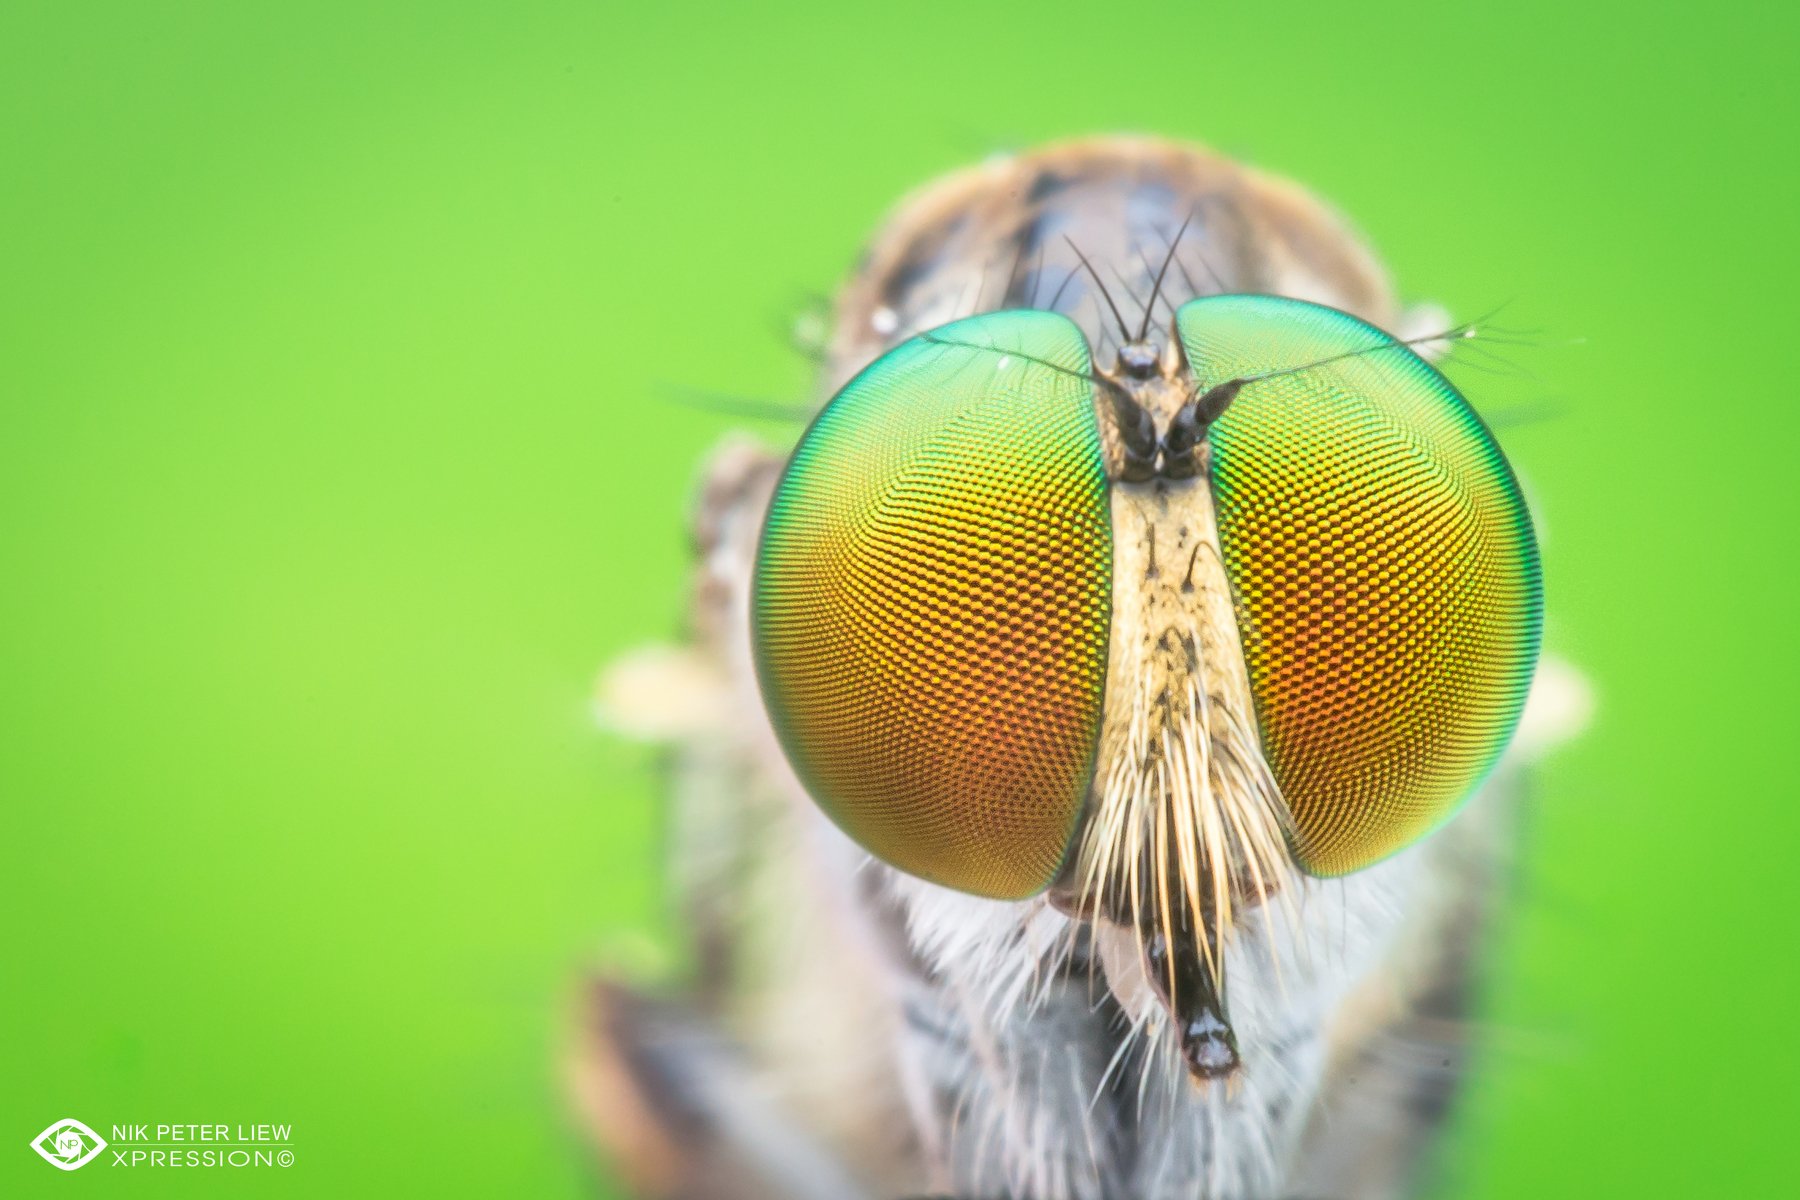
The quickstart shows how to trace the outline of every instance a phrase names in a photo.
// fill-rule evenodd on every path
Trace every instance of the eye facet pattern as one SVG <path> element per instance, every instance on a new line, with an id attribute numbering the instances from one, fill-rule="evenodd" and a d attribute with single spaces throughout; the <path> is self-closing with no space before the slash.
<path id="1" fill-rule="evenodd" d="M 752 643 L 765 706 L 795 773 L 824 811 L 868 851 L 902 870 L 952 888 L 1003 899 L 1032 895 L 1052 881 L 1069 848 L 1088 787 L 1099 730 L 1110 622 L 1112 551 L 1107 487 L 1086 342 L 1074 323 L 1055 313 L 1016 311 L 969 318 L 901 343 L 845 386 L 803 435 L 775 492 L 765 523 L 752 585 Z"/>
<path id="2" fill-rule="evenodd" d="M 1240 628 L 1266 755 L 1294 820 L 1296 858 L 1313 875 L 1336 876 L 1363 868 L 1405 847 L 1445 820 L 1491 768 L 1513 733 L 1536 662 L 1541 626 L 1541 586 L 1534 533 L 1515 478 L 1488 429 L 1443 375 L 1381 330 L 1334 309 L 1270 296 L 1218 296 L 1189 301 L 1177 314 L 1177 332 L 1200 390 L 1236 378 L 1251 378 L 1210 431 L 1212 477 L 1223 554 L 1236 594 Z"/>

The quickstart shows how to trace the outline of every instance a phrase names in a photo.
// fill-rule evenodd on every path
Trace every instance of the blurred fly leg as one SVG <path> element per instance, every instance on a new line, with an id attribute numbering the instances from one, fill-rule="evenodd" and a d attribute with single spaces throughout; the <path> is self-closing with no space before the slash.
<path id="1" fill-rule="evenodd" d="M 721 446 L 704 470 L 692 526 L 696 564 L 687 644 L 640 647 L 616 659 L 603 671 L 595 697 L 596 715 L 605 728 L 661 749 L 671 802 L 667 811 L 674 897 L 689 944 L 691 971 L 678 995 L 657 996 L 604 975 L 590 980 L 581 994 L 573 1082 L 584 1126 L 611 1161 L 628 1193 L 657 1200 L 872 1200 L 831 1149 L 772 1087 L 755 1051 L 725 1030 L 762 1027 L 741 1012 L 744 974 L 763 974 L 742 961 L 764 909 L 747 898 L 772 818 L 769 790 L 756 784 L 755 725 L 743 719 L 753 701 L 734 690 L 728 665 L 740 651 L 742 587 L 764 504 L 782 461 L 746 441 Z"/>
<path id="2" fill-rule="evenodd" d="M 632 1194 L 652 1200 L 868 1200 L 840 1164 L 798 1128 L 758 1086 L 739 1049 L 676 1003 L 653 1000 L 619 983 L 600 979 L 591 983 L 584 994 L 574 1079 L 577 1102 L 587 1127 Z"/>

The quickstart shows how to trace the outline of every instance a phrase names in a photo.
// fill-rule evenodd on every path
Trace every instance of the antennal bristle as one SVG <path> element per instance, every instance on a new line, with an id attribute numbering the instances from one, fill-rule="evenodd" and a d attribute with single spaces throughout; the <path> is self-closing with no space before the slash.
<path id="1" fill-rule="evenodd" d="M 1144 308 L 1144 314 L 1135 340 L 1142 342 L 1147 335 L 1152 318 L 1153 311 L 1169 268 L 1175 257 L 1182 238 L 1193 219 L 1193 215 L 1191 211 L 1171 241 L 1168 251 L 1155 277 L 1150 297 Z"/>
<path id="2" fill-rule="evenodd" d="M 1099 274 L 1073 240 L 1065 236 L 1065 240 L 1095 283 L 1117 323 L 1122 337 L 1126 343 L 1132 340 L 1129 329 Z"/>

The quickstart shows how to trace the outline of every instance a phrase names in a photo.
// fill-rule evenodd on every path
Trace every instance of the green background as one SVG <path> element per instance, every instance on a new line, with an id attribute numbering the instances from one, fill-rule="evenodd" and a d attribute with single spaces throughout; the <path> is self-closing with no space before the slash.
<path id="1" fill-rule="evenodd" d="M 781 332 L 808 293 L 830 290 L 885 207 L 911 185 L 994 150 L 1083 131 L 1142 130 L 1198 138 L 1314 186 L 1370 234 L 1407 294 L 1538 330 L 1512 374 L 1458 376 L 1488 407 L 1550 406 L 1558 415 L 1504 431 L 1544 527 L 1550 646 L 1590 672 L 1602 705 L 1593 731 L 1544 769 L 1487 1010 L 1484 1071 L 1453 1142 L 1446 1197 L 1792 1195 L 1795 1189 L 1794 742 L 1794 20 L 1775 5 L 1501 4 L 885 6 L 10 3 L 0 17 L 0 791 L 5 797 L 0 1193 L 610 1195 L 564 1104 L 560 1053 L 575 979 L 602 956 L 655 964 L 673 940 L 661 903 L 654 755 L 594 729 L 587 694 L 600 663 L 680 627 L 687 499 L 697 461 L 733 422 L 658 401 L 665 384 L 797 399 L 809 375 Z M 50 1171 L 25 1146 L 47 1123 L 71 1114 L 87 1121 L 291 1121 L 298 1163 L 288 1171 Z"/>

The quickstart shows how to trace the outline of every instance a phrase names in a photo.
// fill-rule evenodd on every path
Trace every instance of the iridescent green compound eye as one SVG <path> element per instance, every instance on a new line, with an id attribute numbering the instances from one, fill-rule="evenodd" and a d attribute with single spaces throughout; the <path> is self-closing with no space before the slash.
<path id="1" fill-rule="evenodd" d="M 1487 428 L 1446 378 L 1386 333 L 1334 309 L 1268 296 L 1219 296 L 1191 301 L 1178 311 L 1177 331 L 1200 390 L 1236 378 L 1250 379 L 1211 429 L 1212 473 L 1222 550 L 1236 592 L 1240 630 L 1267 758 L 1296 824 L 1296 856 L 1311 873 L 1337 876 L 1369 865 L 1415 840 L 1444 820 L 1494 764 L 1516 725 L 1536 660 L 1541 626 L 1541 592 L 1535 537 L 1515 479 Z"/>
<path id="2" fill-rule="evenodd" d="M 1110 623 L 1112 554 L 1108 494 L 1085 339 L 1071 320 L 1053 313 L 1016 311 L 973 317 L 905 342 L 868 367 L 830 402 L 803 436 L 772 499 L 752 582 L 752 640 L 765 706 L 797 776 L 829 816 L 870 852 L 908 873 L 960 890 L 1003 899 L 1027 896 L 1047 887 L 1068 851 L 1090 777 L 1099 729 Z"/>

